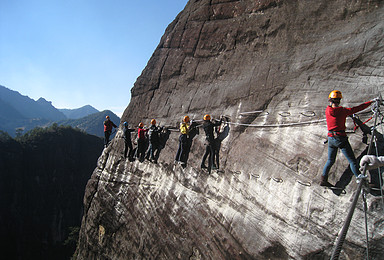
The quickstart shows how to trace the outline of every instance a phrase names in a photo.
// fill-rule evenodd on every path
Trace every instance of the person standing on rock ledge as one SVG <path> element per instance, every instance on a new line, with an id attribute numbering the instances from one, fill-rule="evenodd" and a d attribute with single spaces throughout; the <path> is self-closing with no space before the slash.
<path id="1" fill-rule="evenodd" d="M 184 116 L 183 121 L 180 125 L 180 133 L 181 133 L 179 137 L 179 145 L 176 156 L 175 161 L 176 163 L 180 163 L 183 167 L 185 167 L 187 163 L 187 155 L 189 152 L 190 147 L 189 142 L 190 119 L 189 116 Z"/>
<path id="2" fill-rule="evenodd" d="M 128 127 L 128 123 L 126 122 L 124 122 L 123 132 L 124 144 L 125 142 L 124 158 L 127 158 L 127 154 L 128 152 L 128 157 L 131 162 L 133 159 L 133 148 L 131 138 L 131 133 L 135 131 L 135 129 L 129 129 Z M 128 151 L 129 148 L 129 153 Z"/>
<path id="3" fill-rule="evenodd" d="M 144 129 L 144 124 L 141 122 L 139 125 L 138 134 L 137 147 L 136 154 L 136 158 L 138 158 L 140 162 L 143 162 L 144 160 L 146 149 L 147 144 L 146 135 L 148 129 Z"/>
<path id="4" fill-rule="evenodd" d="M 111 121 L 109 116 L 107 114 L 106 119 L 104 122 L 104 132 L 105 136 L 104 143 L 105 148 L 107 147 L 109 143 L 109 139 L 112 132 L 113 127 L 116 128 L 117 126 Z"/>
<path id="5" fill-rule="evenodd" d="M 345 108 L 339 105 L 342 98 L 342 93 L 337 90 L 333 90 L 329 95 L 329 105 L 326 109 L 325 113 L 326 117 L 328 132 L 328 158 L 326 163 L 323 169 L 320 185 L 323 186 L 332 187 L 333 185 L 328 182 L 328 175 L 330 170 L 332 166 L 335 162 L 338 150 L 341 149 L 344 155 L 349 162 L 351 170 L 356 177 L 358 182 L 363 178 L 367 178 L 361 174 L 358 168 L 357 161 L 354 154 L 345 131 L 346 127 L 345 125 L 346 117 L 365 109 L 374 101 L 369 101 L 362 104 L 358 106 L 350 108 Z"/>
<path id="6" fill-rule="evenodd" d="M 159 129 L 156 125 L 156 120 L 154 119 L 151 120 L 151 125 L 148 132 L 149 146 L 148 151 L 147 149 L 146 158 L 147 160 L 151 160 L 153 163 L 157 163 L 158 158 L 160 150 L 159 149 L 160 142 L 159 137 Z"/>
<path id="7" fill-rule="evenodd" d="M 214 151 L 215 153 L 214 128 L 216 126 L 220 126 L 222 122 L 222 117 L 219 122 L 215 122 L 215 123 L 211 121 L 211 116 L 207 113 L 203 118 L 204 121 L 203 126 L 204 131 L 206 135 L 206 141 L 205 146 L 206 144 L 206 150 L 201 163 L 201 169 L 207 169 L 209 174 L 210 173 L 213 165 Z M 208 167 L 204 165 L 207 158 L 208 156 Z"/>

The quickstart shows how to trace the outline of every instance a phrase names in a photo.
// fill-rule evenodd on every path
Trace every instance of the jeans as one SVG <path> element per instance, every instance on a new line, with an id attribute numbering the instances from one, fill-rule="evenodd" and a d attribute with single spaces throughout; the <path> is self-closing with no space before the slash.
<path id="1" fill-rule="evenodd" d="M 149 158 L 155 162 L 157 162 L 159 155 L 160 150 L 159 149 L 159 145 L 156 143 L 149 142 L 149 147 L 147 151 L 146 158 L 146 159 L 150 159 Z"/>
<path id="2" fill-rule="evenodd" d="M 357 177 L 360 173 L 354 153 L 348 140 L 348 137 L 344 136 L 341 136 L 337 137 L 328 137 L 328 159 L 324 167 L 322 175 L 323 176 L 327 178 L 329 173 L 330 169 L 335 162 L 338 150 L 340 148 L 344 155 L 347 159 L 349 161 L 350 167 L 354 175 Z"/>

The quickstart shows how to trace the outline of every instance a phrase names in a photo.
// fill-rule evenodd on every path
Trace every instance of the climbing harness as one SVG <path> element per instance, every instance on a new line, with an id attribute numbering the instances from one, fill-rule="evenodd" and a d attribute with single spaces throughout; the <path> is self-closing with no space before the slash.
<path id="1" fill-rule="evenodd" d="M 362 179 L 359 184 L 346 219 L 337 239 L 333 252 L 331 256 L 331 260 L 339 259 L 340 253 L 347 233 L 352 219 L 353 214 L 357 204 L 360 193 L 362 192 L 362 194 L 364 206 L 365 215 L 366 229 L 366 241 L 367 247 L 366 249 L 367 259 L 369 259 L 368 232 L 367 220 L 366 205 L 366 191 L 364 187 L 363 192 L 362 189 L 363 185 L 366 183 L 365 179 Z M 379 108 L 382 103 L 382 99 L 381 95 L 375 100 L 374 117 L 374 125 L 371 129 L 371 139 L 368 148 L 368 153 L 366 154 L 371 154 L 375 138 L 375 133 L 377 125 L 378 119 L 378 115 L 382 113 L 380 113 Z M 367 168 L 367 164 L 365 164 L 363 170 L 362 174 L 366 176 Z"/>

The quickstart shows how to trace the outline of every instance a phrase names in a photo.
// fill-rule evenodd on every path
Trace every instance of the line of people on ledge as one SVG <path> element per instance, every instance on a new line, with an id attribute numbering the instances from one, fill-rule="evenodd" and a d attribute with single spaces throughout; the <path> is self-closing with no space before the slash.
<path id="1" fill-rule="evenodd" d="M 335 162 L 338 151 L 340 149 L 349 162 L 351 170 L 358 182 L 368 177 L 362 174 L 359 170 L 357 161 L 345 131 L 346 129 L 346 118 L 368 107 L 375 102 L 382 103 L 383 101 L 377 98 L 354 107 L 350 108 L 340 106 L 342 95 L 340 90 L 333 90 L 328 97 L 329 104 L 325 110 L 328 132 L 328 158 L 323 170 L 321 177 L 320 186 L 334 187 L 335 186 L 328 182 L 328 176 L 331 168 Z M 124 154 L 127 158 L 127 153 L 129 148 L 128 158 L 131 160 L 138 159 L 142 162 L 145 158 L 157 164 L 160 151 L 164 148 L 170 133 L 168 129 L 156 126 L 156 120 L 152 119 L 150 128 L 145 129 L 143 123 L 139 124 L 138 132 L 137 147 L 135 153 L 132 145 L 131 138 L 131 134 L 136 129 L 129 129 L 127 122 L 124 122 L 124 129 L 125 149 Z M 219 169 L 219 154 L 221 143 L 228 135 L 229 131 L 228 118 L 221 117 L 219 121 L 211 120 L 211 115 L 207 114 L 203 118 L 203 124 L 201 125 L 205 133 L 205 145 L 206 149 L 201 162 L 201 169 L 207 169 L 210 174 L 212 169 Z M 185 116 L 180 126 L 179 146 L 175 158 L 175 162 L 181 164 L 182 167 L 186 167 L 193 139 L 199 132 L 198 126 L 201 126 L 196 122 L 192 122 L 188 116 Z M 361 166 L 366 164 L 369 169 L 384 166 L 384 157 L 364 156 L 361 161 Z M 107 117 L 104 124 L 105 138 L 105 146 L 108 145 L 110 136 L 112 131 L 112 127 L 118 127 Z M 224 128 L 220 129 L 224 119 L 225 121 Z M 208 158 L 208 164 L 205 163 Z"/>
<path id="2" fill-rule="evenodd" d="M 186 167 L 190 151 L 194 137 L 199 134 L 199 126 L 202 127 L 205 133 L 205 152 L 202 159 L 201 165 L 201 169 L 207 170 L 210 174 L 212 169 L 219 169 L 219 153 L 222 141 L 229 135 L 229 119 L 221 116 L 220 120 L 211 120 L 211 115 L 207 114 L 203 118 L 203 124 L 201 125 L 194 121 L 190 120 L 189 116 L 185 116 L 180 124 L 179 145 L 174 162 L 179 164 L 184 168 Z M 141 163 L 146 159 L 156 164 L 161 151 L 165 146 L 170 134 L 169 128 L 156 126 L 156 120 L 152 119 L 150 128 L 144 128 L 144 123 L 139 123 L 137 131 L 137 146 L 134 150 L 131 139 L 131 133 L 136 131 L 136 129 L 128 127 L 128 123 L 124 121 L 123 128 L 123 137 L 125 142 L 124 157 L 132 161 L 138 159 Z M 104 144 L 106 148 L 110 142 L 109 140 L 113 127 L 117 127 L 107 115 L 104 125 L 105 140 Z M 208 158 L 207 165 L 205 164 Z M 223 122 L 224 126 L 222 127 Z"/>

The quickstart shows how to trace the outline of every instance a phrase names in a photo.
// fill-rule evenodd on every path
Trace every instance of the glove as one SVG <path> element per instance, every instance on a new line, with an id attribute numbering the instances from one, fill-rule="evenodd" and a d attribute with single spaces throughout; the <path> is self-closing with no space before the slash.
<path id="1" fill-rule="evenodd" d="M 384 166 L 384 157 L 382 156 L 378 157 L 373 155 L 364 155 L 360 161 L 360 171 L 363 171 L 365 163 L 367 165 L 366 169 L 368 170 L 375 169 L 379 167 Z"/>

